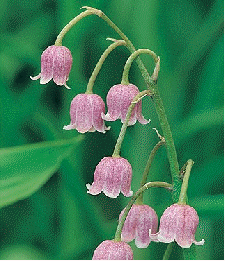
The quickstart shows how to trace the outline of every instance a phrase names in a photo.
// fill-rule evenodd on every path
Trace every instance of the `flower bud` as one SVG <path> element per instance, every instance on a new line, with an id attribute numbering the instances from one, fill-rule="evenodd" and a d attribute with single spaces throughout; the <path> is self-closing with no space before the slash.
<path id="1" fill-rule="evenodd" d="M 32 80 L 36 80 L 40 78 L 40 84 L 44 84 L 48 83 L 53 77 L 53 81 L 58 85 L 64 85 L 66 88 L 71 89 L 66 85 L 66 81 L 68 80 L 69 75 L 72 65 L 72 56 L 70 51 L 67 47 L 63 46 L 57 46 L 53 45 L 51 46 L 50 46 L 42 53 L 41 58 L 41 73 L 35 77 L 31 77 Z"/>
<path id="2" fill-rule="evenodd" d="M 95 94 L 77 94 L 79 95 L 75 96 L 71 103 L 70 112 L 71 121 L 70 125 L 64 126 L 65 131 L 66 130 L 77 129 L 77 131 L 81 133 L 98 131 L 103 133 L 107 130 L 109 130 L 109 127 L 107 128 L 104 123 L 103 119 L 101 117 L 101 113 L 105 112 L 105 105 L 101 97 Z"/>
<path id="3" fill-rule="evenodd" d="M 107 100 L 108 112 L 106 115 L 102 114 L 102 118 L 107 121 L 114 121 L 120 118 L 122 123 L 125 121 L 126 115 L 129 107 L 134 98 L 139 92 L 138 88 L 135 85 L 131 84 L 127 85 L 117 84 L 119 85 L 114 85 L 108 92 L 106 100 Z M 142 111 L 142 101 L 140 100 L 135 106 L 132 112 L 128 125 L 133 125 L 135 124 L 137 120 L 142 124 L 146 124 L 150 122 L 143 118 Z"/>
<path id="4" fill-rule="evenodd" d="M 183 248 L 190 248 L 193 242 L 196 245 L 204 245 L 204 239 L 199 242 L 195 241 L 195 233 L 199 222 L 199 218 L 195 209 L 187 205 L 173 204 L 165 210 L 160 220 L 159 232 L 155 234 L 151 234 L 150 230 L 150 238 L 154 241 L 169 243 L 174 241 L 178 242 L 176 243 Z"/>
<path id="5" fill-rule="evenodd" d="M 125 195 L 123 196 L 129 197 L 133 195 L 133 193 L 131 190 L 132 168 L 129 162 L 125 159 L 121 157 L 104 157 L 96 167 L 94 174 L 94 181 L 92 185 L 88 184 L 86 185 L 88 189 L 88 193 L 95 195 L 99 194 L 102 190 L 107 197 L 115 198 L 119 195 L 120 191 Z"/>
<path id="6" fill-rule="evenodd" d="M 133 241 L 131 240 L 135 239 L 135 243 L 138 248 L 147 248 L 150 242 L 151 242 L 149 234 L 149 232 L 150 228 L 152 232 L 155 233 L 157 232 L 158 224 L 158 218 L 156 213 L 152 208 L 147 205 L 133 205 L 128 214 L 125 221 L 122 231 L 121 237 L 123 241 L 128 242 Z M 121 219 L 125 209 L 120 213 L 119 219 Z"/>
<path id="7" fill-rule="evenodd" d="M 133 260 L 133 252 L 131 248 L 127 243 L 120 241 L 120 242 L 112 240 L 108 240 L 104 241 L 95 249 L 94 254 L 92 260 Z"/>

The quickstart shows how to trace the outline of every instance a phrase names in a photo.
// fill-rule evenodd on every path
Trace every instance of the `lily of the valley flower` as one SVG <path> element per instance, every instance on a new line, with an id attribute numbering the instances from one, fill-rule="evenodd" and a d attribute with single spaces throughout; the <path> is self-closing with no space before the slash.
<path id="1" fill-rule="evenodd" d="M 95 195 L 99 194 L 102 190 L 105 195 L 112 198 L 116 198 L 119 195 L 120 191 L 125 195 L 123 196 L 129 197 L 133 195 L 133 193 L 131 190 L 132 168 L 129 162 L 125 159 L 121 157 L 104 157 L 96 167 L 94 174 L 94 181 L 92 185 L 88 184 L 86 185 L 88 189 L 88 193 Z"/>
<path id="2" fill-rule="evenodd" d="M 174 241 L 178 242 L 176 243 L 183 248 L 190 248 L 193 242 L 196 245 L 204 245 L 204 239 L 199 242 L 195 241 L 195 233 L 199 222 L 199 218 L 195 209 L 189 206 L 190 205 L 173 204 L 165 210 L 160 220 L 159 232 L 155 234 L 151 234 L 150 230 L 150 238 L 154 241 L 169 243 Z"/>
<path id="3" fill-rule="evenodd" d="M 114 121 L 118 119 L 121 119 L 122 124 L 125 120 L 128 109 L 131 103 L 134 98 L 139 92 L 139 90 L 135 85 L 131 84 L 127 85 L 119 84 L 118 85 L 114 85 L 108 92 L 106 100 L 107 100 L 108 112 L 106 115 L 102 113 L 102 118 L 107 121 Z M 146 124 L 150 122 L 144 118 L 142 114 L 142 101 L 140 100 L 135 106 L 132 112 L 128 125 L 133 125 L 135 124 L 137 120 L 142 124 Z"/>
<path id="4" fill-rule="evenodd" d="M 75 96 L 71 103 L 70 112 L 71 121 L 70 125 L 64 126 L 64 128 L 62 129 L 68 130 L 75 129 L 79 132 L 81 133 L 98 131 L 103 133 L 107 130 L 109 130 L 109 127 L 106 127 L 102 118 L 101 117 L 101 113 L 105 113 L 105 106 L 104 102 L 101 97 L 95 94 L 77 94 L 79 95 Z"/>
<path id="5" fill-rule="evenodd" d="M 48 83 L 51 79 L 58 85 L 64 85 L 67 89 L 71 89 L 66 85 L 66 81 L 68 80 L 69 74 L 71 70 L 72 64 L 72 56 L 70 51 L 67 47 L 63 46 L 57 46 L 54 45 L 50 46 L 42 53 L 41 58 L 41 73 L 38 75 L 34 77 L 30 77 L 32 80 L 36 80 L 40 78 L 40 84 L 44 84 Z"/>
<path id="6" fill-rule="evenodd" d="M 123 241 L 128 242 L 133 241 L 131 240 L 135 239 L 135 243 L 138 248 L 144 248 L 148 247 L 149 243 L 151 242 L 149 234 L 149 232 L 150 228 L 152 232 L 155 233 L 157 232 L 158 224 L 158 218 L 156 213 L 150 206 L 146 205 L 133 205 L 128 214 L 125 221 L 122 231 L 121 237 Z M 120 215 L 119 220 L 122 216 L 124 212 L 124 210 L 123 210 Z"/>

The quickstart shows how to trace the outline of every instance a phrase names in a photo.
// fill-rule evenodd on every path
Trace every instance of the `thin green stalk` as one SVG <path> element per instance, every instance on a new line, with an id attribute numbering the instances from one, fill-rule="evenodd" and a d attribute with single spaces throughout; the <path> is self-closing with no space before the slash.
<path id="1" fill-rule="evenodd" d="M 147 179 L 152 162 L 158 149 L 164 144 L 165 144 L 165 140 L 160 140 L 155 146 L 152 150 L 151 152 L 148 160 L 144 171 L 143 174 L 141 183 L 140 187 L 143 187 L 144 185 L 147 181 Z M 143 204 L 143 194 L 142 192 L 136 201 L 137 204 Z"/>
<path id="2" fill-rule="evenodd" d="M 127 37 L 112 21 L 100 10 L 90 7 L 85 6 L 82 8 L 87 8 L 85 9 L 89 10 L 93 11 L 93 14 L 95 14 L 99 16 L 101 18 L 112 28 L 119 34 L 124 41 L 126 41 L 126 45 L 128 49 L 131 53 L 135 52 L 136 50 L 134 46 L 130 40 Z M 148 87 L 151 91 L 152 92 L 154 91 L 153 87 L 155 84 L 155 83 L 151 78 L 140 57 L 137 57 L 136 61 L 144 79 Z"/>
<path id="3" fill-rule="evenodd" d="M 148 49 L 138 49 L 138 50 L 132 53 L 127 60 L 125 65 L 124 68 L 122 77 L 121 84 L 128 85 L 129 83 L 128 77 L 131 65 L 135 58 L 140 54 L 147 54 L 151 55 L 154 60 L 155 63 L 157 64 L 159 58 L 158 57 L 154 52 Z"/>
<path id="4" fill-rule="evenodd" d="M 134 203 L 141 193 L 142 193 L 149 188 L 154 187 L 160 187 L 170 189 L 172 189 L 172 185 L 168 183 L 164 182 L 151 182 L 147 183 L 142 187 L 135 193 L 130 201 L 126 207 L 122 216 L 117 227 L 117 229 L 115 235 L 115 241 L 121 241 L 121 235 L 123 226 L 129 211 Z"/>
<path id="5" fill-rule="evenodd" d="M 187 164 L 184 176 L 182 185 L 180 194 L 178 204 L 186 204 L 187 197 L 187 193 L 188 183 L 190 175 L 191 170 L 194 163 L 195 162 L 191 159 L 190 158 L 187 162 Z"/>
<path id="6" fill-rule="evenodd" d="M 92 94 L 93 92 L 93 86 L 97 76 L 105 60 L 110 53 L 110 52 L 114 50 L 117 46 L 126 45 L 126 42 L 123 40 L 117 40 L 109 38 L 107 39 L 110 40 L 116 41 L 110 45 L 104 52 L 100 58 L 97 64 L 96 65 L 94 70 L 89 80 L 86 91 L 86 94 Z"/>
<path id="7" fill-rule="evenodd" d="M 133 110 L 136 104 L 137 103 L 145 96 L 150 94 L 150 91 L 148 90 L 146 90 L 141 92 L 136 95 L 131 103 L 131 104 L 128 109 L 127 113 L 126 118 L 123 124 L 118 138 L 115 147 L 112 157 L 119 157 L 121 147 L 126 131 L 128 124 L 129 121 Z"/>
<path id="8" fill-rule="evenodd" d="M 177 157 L 177 155 L 174 143 L 171 130 L 167 118 L 163 104 L 162 99 L 161 99 L 157 85 L 156 85 L 154 89 L 154 94 L 153 98 L 155 102 L 155 106 L 156 110 L 162 130 L 166 143 L 167 155 L 169 161 L 172 178 L 172 182 L 174 187 L 173 194 L 173 201 L 176 202 L 178 201 L 181 187 L 181 182 L 179 178 L 179 167 Z"/>
<path id="9" fill-rule="evenodd" d="M 55 43 L 56 46 L 60 46 L 62 45 L 62 41 L 67 32 L 78 22 L 83 18 L 90 15 L 95 14 L 96 14 L 96 10 L 92 9 L 93 10 L 87 10 L 83 12 L 70 21 L 62 30 L 59 35 L 58 35 L 56 40 Z"/>

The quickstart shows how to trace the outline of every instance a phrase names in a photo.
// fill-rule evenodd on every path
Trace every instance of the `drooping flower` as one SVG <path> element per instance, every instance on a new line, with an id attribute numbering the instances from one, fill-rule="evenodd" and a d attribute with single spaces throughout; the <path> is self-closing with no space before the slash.
<path id="1" fill-rule="evenodd" d="M 159 232 L 155 234 L 151 234 L 150 230 L 150 238 L 154 241 L 169 243 L 174 241 L 178 242 L 176 243 L 183 248 L 190 248 L 193 242 L 196 245 L 204 245 L 204 239 L 199 242 L 195 241 L 195 233 L 199 222 L 199 218 L 195 209 L 187 205 L 173 204 L 165 210 L 160 220 Z"/>
<path id="2" fill-rule="evenodd" d="M 41 58 L 41 73 L 38 75 L 34 77 L 30 77 L 32 80 L 36 80 L 40 78 L 40 84 L 44 84 L 48 83 L 51 79 L 58 85 L 64 85 L 67 89 L 71 89 L 66 85 L 66 81 L 68 80 L 70 71 L 72 66 L 72 56 L 70 51 L 67 47 L 63 46 L 57 46 L 53 45 L 51 46 L 50 46 L 42 53 Z"/>
<path id="3" fill-rule="evenodd" d="M 149 234 L 149 232 L 150 228 L 152 232 L 155 233 L 157 232 L 158 224 L 158 218 L 156 213 L 150 206 L 146 205 L 133 205 L 127 215 L 122 231 L 121 237 L 123 241 L 128 242 L 133 241 L 131 240 L 135 239 L 135 243 L 138 248 L 144 248 L 148 247 L 149 243 L 151 242 Z M 120 213 L 119 219 L 121 219 L 125 209 Z"/>
<path id="4" fill-rule="evenodd" d="M 120 241 L 120 242 L 112 240 L 108 240 L 104 241 L 95 249 L 94 254 L 92 260 L 133 260 L 133 252 L 131 248 L 127 243 Z"/>
<path id="5" fill-rule="evenodd" d="M 64 126 L 65 131 L 66 130 L 77 129 L 77 131 L 81 133 L 98 131 L 103 133 L 107 130 L 109 130 L 109 127 L 106 127 L 104 121 L 101 117 L 101 113 L 105 113 L 105 106 L 104 102 L 100 96 L 95 94 L 77 94 L 79 95 L 75 96 L 71 103 L 70 112 L 71 121 L 70 125 Z"/>
<path id="6" fill-rule="evenodd" d="M 131 190 L 132 168 L 129 162 L 125 159 L 121 157 L 104 157 L 99 163 L 96 167 L 94 174 L 94 181 L 92 185 L 88 184 L 86 185 L 88 189 L 88 193 L 95 195 L 99 194 L 102 190 L 105 195 L 112 198 L 116 198 L 119 194 L 121 190 L 124 196 L 129 197 L 133 195 L 133 193 Z"/>
<path id="7" fill-rule="evenodd" d="M 121 119 L 122 124 L 125 120 L 128 109 L 131 103 L 135 96 L 139 93 L 139 90 L 135 85 L 131 84 L 127 85 L 117 84 L 119 85 L 114 85 L 109 91 L 106 99 L 108 108 L 108 112 L 106 115 L 102 114 L 102 118 L 107 121 L 114 121 L 118 119 Z M 133 125 L 135 124 L 137 120 L 142 124 L 146 124 L 150 122 L 144 118 L 142 114 L 142 101 L 140 100 L 135 106 L 132 112 L 128 125 Z"/>

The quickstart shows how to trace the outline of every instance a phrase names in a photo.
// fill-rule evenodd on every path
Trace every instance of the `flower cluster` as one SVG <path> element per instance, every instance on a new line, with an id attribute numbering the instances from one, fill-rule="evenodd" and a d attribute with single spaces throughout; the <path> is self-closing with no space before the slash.
<path id="1" fill-rule="evenodd" d="M 97 195 L 102 192 L 107 196 L 111 198 L 117 198 L 120 192 L 127 197 L 133 196 L 132 201 L 132 205 L 122 211 L 119 217 L 119 221 L 121 225 L 121 229 L 119 233 L 119 241 L 116 235 L 114 240 L 107 240 L 102 242 L 94 251 L 93 260 L 122 260 L 133 259 L 133 253 L 131 248 L 127 243 L 133 240 L 138 248 L 144 248 L 148 247 L 151 241 L 167 243 L 175 241 L 183 248 L 188 248 L 193 244 L 200 245 L 204 244 L 204 240 L 197 242 L 195 239 L 195 234 L 199 221 L 198 215 L 194 208 L 186 205 L 186 202 L 179 202 L 168 207 L 164 212 L 160 220 L 160 225 L 158 231 L 158 217 L 155 211 L 149 206 L 139 202 L 134 203 L 137 198 L 131 189 L 132 173 L 132 168 L 128 160 L 119 155 L 120 148 L 127 126 L 134 125 L 137 120 L 142 124 L 150 123 L 142 116 L 142 102 L 140 98 L 143 93 L 135 85 L 128 83 L 128 73 L 131 63 L 135 57 L 143 51 L 152 55 L 156 63 L 156 67 L 154 71 L 152 79 L 156 81 L 158 77 L 159 65 L 159 59 L 152 51 L 144 49 L 139 49 L 130 56 L 125 66 L 122 83 L 113 86 L 109 91 L 106 98 L 108 111 L 105 115 L 105 104 L 102 98 L 98 94 L 93 94 L 90 79 L 88 84 L 86 93 L 82 93 L 75 96 L 71 102 L 70 111 L 70 115 L 71 121 L 69 125 L 64 126 L 63 130 L 70 130 L 75 129 L 81 133 L 92 132 L 96 131 L 104 133 L 111 128 L 106 126 L 104 121 L 113 121 L 120 119 L 123 124 L 113 155 L 110 157 L 104 157 L 96 167 L 94 174 L 94 180 L 92 185 L 87 184 L 88 193 L 92 195 Z M 58 85 L 63 85 L 68 89 L 70 88 L 66 85 L 72 65 L 72 55 L 67 47 L 54 45 L 49 47 L 42 53 L 41 60 L 41 73 L 35 77 L 30 78 L 34 80 L 40 79 L 40 84 L 46 84 L 52 79 Z M 108 55 L 112 47 L 106 50 L 104 54 Z M 98 64 L 105 59 L 103 54 Z M 99 71 L 98 66 L 96 71 Z"/>

